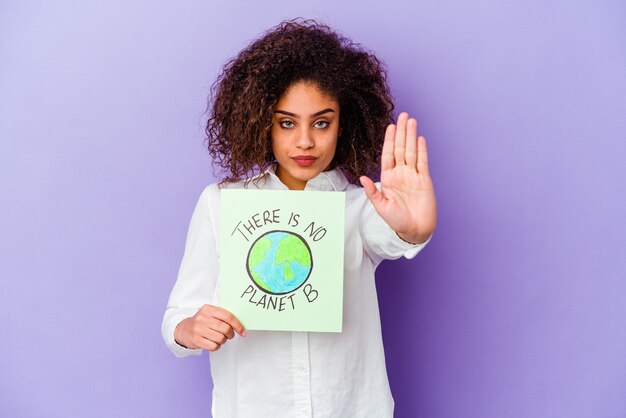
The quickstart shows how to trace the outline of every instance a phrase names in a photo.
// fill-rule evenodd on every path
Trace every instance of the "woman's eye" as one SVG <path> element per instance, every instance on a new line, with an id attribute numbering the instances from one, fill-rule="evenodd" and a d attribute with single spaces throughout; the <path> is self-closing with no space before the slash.
<path id="1" fill-rule="evenodd" d="M 315 126 L 318 128 L 323 128 L 321 129 L 328 127 L 329 123 L 330 122 L 324 121 L 319 121 L 315 123 Z"/>
<path id="2" fill-rule="evenodd" d="M 288 120 L 285 120 L 280 122 L 280 126 L 284 128 L 290 128 L 294 126 L 293 122 Z"/>

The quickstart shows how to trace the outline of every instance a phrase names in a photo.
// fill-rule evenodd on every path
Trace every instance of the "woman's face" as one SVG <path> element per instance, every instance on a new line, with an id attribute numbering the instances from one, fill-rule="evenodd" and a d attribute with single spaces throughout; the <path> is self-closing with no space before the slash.
<path id="1" fill-rule="evenodd" d="M 274 110 L 271 132 L 273 153 L 278 163 L 277 176 L 290 190 L 303 190 L 307 182 L 321 172 L 328 169 L 334 157 L 339 130 L 339 105 L 335 99 L 323 92 L 312 83 L 298 82 L 289 87 L 277 103 Z"/>

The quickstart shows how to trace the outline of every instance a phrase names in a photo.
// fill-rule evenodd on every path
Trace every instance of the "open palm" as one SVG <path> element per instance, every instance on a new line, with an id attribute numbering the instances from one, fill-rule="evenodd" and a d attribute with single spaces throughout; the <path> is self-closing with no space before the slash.
<path id="1" fill-rule="evenodd" d="M 378 190 L 373 181 L 366 176 L 362 176 L 360 180 L 367 196 L 382 219 L 403 239 L 408 242 L 417 243 L 423 242 L 433 233 L 436 223 L 436 201 L 432 181 L 429 174 L 426 142 L 424 137 L 417 137 L 417 123 L 415 119 L 409 117 L 408 113 L 404 112 L 398 116 L 397 125 L 390 124 L 386 130 L 381 159 L 381 190 Z"/>

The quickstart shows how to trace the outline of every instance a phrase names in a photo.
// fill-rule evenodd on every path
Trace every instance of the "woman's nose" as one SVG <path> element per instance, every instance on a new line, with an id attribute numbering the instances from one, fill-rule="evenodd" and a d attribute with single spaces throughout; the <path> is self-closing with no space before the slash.
<path id="1" fill-rule="evenodd" d="M 303 128 L 300 132 L 298 137 L 297 140 L 297 147 L 305 150 L 313 147 L 314 146 L 314 142 L 312 134 L 307 128 Z"/>

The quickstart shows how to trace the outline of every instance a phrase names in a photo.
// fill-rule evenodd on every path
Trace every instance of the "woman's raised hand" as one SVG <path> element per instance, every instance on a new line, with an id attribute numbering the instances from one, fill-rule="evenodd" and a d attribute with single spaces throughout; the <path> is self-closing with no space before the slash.
<path id="1" fill-rule="evenodd" d="M 397 125 L 390 124 L 386 130 L 381 159 L 381 190 L 378 190 L 372 180 L 365 176 L 359 177 L 367 196 L 377 212 L 386 222 L 403 240 L 413 243 L 420 243 L 426 241 L 433 232 L 436 225 L 436 202 L 433 185 L 429 173 L 426 143 L 424 136 L 417 137 L 417 123 L 415 119 L 409 117 L 408 113 L 404 112 L 398 116 Z"/>
<path id="2" fill-rule="evenodd" d="M 174 333 L 175 341 L 180 345 L 186 348 L 193 349 L 203 349 L 211 351 L 216 351 L 229 339 L 234 338 L 235 331 L 242 336 L 246 336 L 246 332 L 243 326 L 240 322 L 233 314 L 226 310 L 216 306 L 206 304 L 192 317 L 187 318 L 179 323 L 176 328 Z"/>

